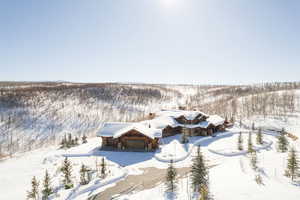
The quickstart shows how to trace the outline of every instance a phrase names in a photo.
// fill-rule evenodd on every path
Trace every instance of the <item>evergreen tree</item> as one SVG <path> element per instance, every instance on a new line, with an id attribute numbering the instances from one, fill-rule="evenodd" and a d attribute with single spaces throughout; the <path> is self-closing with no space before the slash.
<path id="1" fill-rule="evenodd" d="M 101 165 L 101 177 L 104 178 L 105 178 L 106 174 L 106 165 L 104 157 L 102 157 L 100 167 Z"/>
<path id="2" fill-rule="evenodd" d="M 37 200 L 39 196 L 39 194 L 38 190 L 39 184 L 35 176 L 32 178 L 31 185 L 32 188 L 30 192 L 29 190 L 27 193 L 27 197 L 28 199 L 32 199 Z"/>
<path id="3" fill-rule="evenodd" d="M 278 150 L 281 152 L 286 152 L 288 149 L 288 141 L 286 137 L 285 138 L 285 133 L 283 130 L 278 137 Z"/>
<path id="4" fill-rule="evenodd" d="M 87 139 L 86 135 L 83 135 L 82 138 L 82 144 L 87 143 Z"/>
<path id="5" fill-rule="evenodd" d="M 42 189 L 43 199 L 46 200 L 47 200 L 49 196 L 53 193 L 53 189 L 52 189 L 50 184 L 51 180 L 47 170 L 46 169 L 45 176 L 43 182 L 43 191 Z"/>
<path id="6" fill-rule="evenodd" d="M 260 174 L 257 174 L 255 177 L 255 179 L 256 183 L 260 185 L 264 185 L 262 178 Z"/>
<path id="7" fill-rule="evenodd" d="M 61 148 L 67 148 L 67 139 L 65 134 L 64 137 L 61 142 Z"/>
<path id="8" fill-rule="evenodd" d="M 252 153 L 254 151 L 252 141 L 252 133 L 249 133 L 248 138 L 248 153 Z"/>
<path id="9" fill-rule="evenodd" d="M 256 139 L 257 144 L 258 144 L 262 145 L 263 143 L 263 139 L 262 132 L 261 128 L 259 128 Z"/>
<path id="10" fill-rule="evenodd" d="M 253 121 L 252 125 L 252 129 L 254 132 L 255 128 L 255 123 Z"/>
<path id="11" fill-rule="evenodd" d="M 208 186 L 205 186 L 205 185 L 201 187 L 200 190 L 200 199 L 198 200 L 212 200 L 212 196 L 211 198 L 209 191 Z"/>
<path id="12" fill-rule="evenodd" d="M 234 116 L 231 116 L 231 117 L 230 121 L 233 125 L 235 121 Z"/>
<path id="13" fill-rule="evenodd" d="M 207 187 L 208 185 L 208 171 L 206 166 L 205 165 L 204 159 L 202 154 L 200 150 L 200 148 L 198 148 L 197 155 L 193 160 L 192 166 L 191 169 L 191 180 L 193 188 L 195 192 L 201 192 L 199 191 L 201 187 Z"/>
<path id="14" fill-rule="evenodd" d="M 80 174 L 80 183 L 81 185 L 85 185 L 89 183 L 88 176 L 87 172 L 89 171 L 85 165 L 83 164 L 81 165 Z"/>
<path id="15" fill-rule="evenodd" d="M 165 183 L 166 187 L 166 192 L 172 193 L 176 192 L 177 187 L 177 183 L 176 178 L 177 174 L 176 170 L 173 166 L 173 160 L 171 160 L 170 164 L 167 170 L 166 181 Z"/>
<path id="16" fill-rule="evenodd" d="M 67 147 L 70 148 L 73 144 L 72 140 L 72 136 L 70 132 L 68 135 L 67 143 Z"/>
<path id="17" fill-rule="evenodd" d="M 241 118 L 239 123 L 240 129 L 242 126 L 242 121 Z"/>
<path id="18" fill-rule="evenodd" d="M 242 132 L 239 133 L 238 142 L 238 150 L 242 151 L 243 149 L 243 143 Z"/>
<path id="19" fill-rule="evenodd" d="M 250 162 L 251 160 L 251 165 L 252 169 L 256 171 L 258 167 L 257 168 L 257 164 L 258 160 L 257 162 L 257 156 L 255 151 L 254 150 L 251 154 L 251 158 Z"/>
<path id="20" fill-rule="evenodd" d="M 61 169 L 61 170 L 63 174 L 63 179 L 64 177 L 63 181 L 65 189 L 68 189 L 73 187 L 73 183 L 71 179 L 72 168 L 72 164 L 71 163 L 68 159 L 67 157 L 66 157 L 63 163 L 63 165 Z"/>
<path id="21" fill-rule="evenodd" d="M 79 141 L 78 137 L 75 137 L 75 145 L 79 145 L 78 141 Z"/>
<path id="22" fill-rule="evenodd" d="M 289 178 L 290 176 L 293 182 L 294 178 L 299 176 L 299 161 L 297 157 L 296 152 L 294 148 L 291 148 L 290 153 L 289 151 L 288 162 L 287 167 L 286 174 Z"/>

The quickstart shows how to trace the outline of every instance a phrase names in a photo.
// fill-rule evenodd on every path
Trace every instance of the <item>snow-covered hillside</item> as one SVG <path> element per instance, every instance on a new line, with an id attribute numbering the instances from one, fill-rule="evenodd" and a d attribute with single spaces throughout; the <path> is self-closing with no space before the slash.
<path id="1" fill-rule="evenodd" d="M 277 132 L 272 130 L 279 130 L 283 128 L 288 132 L 300 138 L 300 106 L 299 101 L 300 93 L 297 85 L 271 86 L 204 86 L 172 85 L 116 84 L 95 84 L 49 83 L 45 86 L 44 84 L 4 87 L 0 91 L 0 132 L 0 153 L 5 154 L 12 152 L 18 152 L 0 161 L 0 187 L 4 192 L 0 192 L 0 199 L 26 199 L 26 191 L 30 190 L 30 181 L 34 175 L 41 183 L 46 169 L 51 177 L 51 184 L 55 192 L 50 198 L 54 200 L 70 199 L 87 199 L 91 197 L 98 199 L 108 199 L 113 196 L 118 200 L 153 199 L 166 199 L 164 183 L 166 170 L 170 160 L 175 161 L 174 165 L 178 172 L 178 184 L 177 199 L 197 199 L 193 195 L 190 185 L 190 166 L 199 144 L 210 169 L 210 190 L 215 200 L 227 199 L 234 200 L 263 200 L 268 199 L 281 200 L 283 195 L 286 199 L 295 200 L 300 198 L 300 187 L 298 182 L 293 182 L 283 174 L 287 165 L 287 153 L 279 153 L 276 148 L 277 142 Z M 180 144 L 180 135 L 164 138 L 161 147 L 155 152 L 124 152 L 100 151 L 101 139 L 94 136 L 95 132 L 100 128 L 102 123 L 108 121 L 137 121 L 147 118 L 148 113 L 164 109 L 176 108 L 181 105 L 189 109 L 198 109 L 209 114 L 216 114 L 236 120 L 235 126 L 223 133 L 219 133 L 216 137 L 190 137 L 188 144 Z M 243 131 L 244 148 L 247 148 L 248 133 L 253 123 L 258 127 L 263 127 L 264 144 L 260 145 L 255 144 L 256 132 L 252 134 L 255 150 L 257 150 L 258 165 L 259 171 L 254 171 L 251 167 L 250 158 L 245 150 L 241 151 L 237 150 L 237 133 Z M 89 135 L 88 143 L 79 145 L 66 150 L 58 148 L 62 137 L 65 133 L 70 133 L 74 136 Z M 72 179 L 74 183 L 74 188 L 67 190 L 63 189 L 61 167 L 66 156 L 72 163 Z M 85 164 L 94 171 L 91 181 L 88 185 L 81 186 L 79 172 L 81 164 Z M 108 174 L 104 179 L 96 175 L 96 163 L 100 162 L 103 157 L 107 164 Z M 299 151 L 300 141 L 289 138 L 289 143 Z M 261 175 L 263 184 L 259 185 L 254 179 L 257 174 Z M 273 98 L 274 106 L 270 103 Z M 290 104 L 281 104 L 288 101 Z M 240 119 L 242 123 L 240 128 Z"/>
<path id="2" fill-rule="evenodd" d="M 48 145 L 60 142 L 63 135 L 70 133 L 74 136 L 93 135 L 103 122 L 112 121 L 138 121 L 145 118 L 151 112 L 165 108 L 174 108 L 177 104 L 177 100 L 182 99 L 182 94 L 178 91 L 174 89 L 167 89 L 166 87 L 157 85 L 127 84 L 85 84 L 57 83 L 49 84 L 18 85 L 11 88 L 7 86 L 0 88 L 0 154 L 9 154 L 22 151 L 26 151 Z"/>

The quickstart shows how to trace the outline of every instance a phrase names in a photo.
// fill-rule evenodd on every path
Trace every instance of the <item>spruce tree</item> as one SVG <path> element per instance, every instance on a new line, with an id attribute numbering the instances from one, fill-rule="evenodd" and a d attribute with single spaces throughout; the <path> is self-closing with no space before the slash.
<path id="1" fill-rule="evenodd" d="M 106 165 L 104 157 L 102 157 L 100 167 L 101 165 L 101 177 L 104 178 L 105 178 L 106 174 Z"/>
<path id="2" fill-rule="evenodd" d="M 61 170 L 63 174 L 63 181 L 65 189 L 68 189 L 73 187 L 73 183 L 71 179 L 72 168 L 72 164 L 71 163 L 68 159 L 67 156 L 64 160 L 63 165 L 61 169 Z"/>
<path id="3" fill-rule="evenodd" d="M 31 185 L 32 188 L 30 192 L 29 190 L 27 193 L 27 197 L 28 199 L 32 199 L 37 200 L 39 196 L 39 194 L 38 190 L 39 184 L 35 176 L 32 178 Z"/>
<path id="4" fill-rule="evenodd" d="M 281 152 L 286 152 L 288 149 L 288 141 L 285 135 L 285 133 L 283 130 L 278 137 L 278 150 Z"/>
<path id="5" fill-rule="evenodd" d="M 201 192 L 199 191 L 201 187 L 207 187 L 208 185 L 208 171 L 206 166 L 205 165 L 204 159 L 199 147 L 198 148 L 197 155 L 193 160 L 192 166 L 191 169 L 191 179 L 193 190 L 196 192 Z"/>
<path id="6" fill-rule="evenodd" d="M 85 165 L 83 164 L 81 165 L 80 174 L 80 183 L 81 185 L 85 185 L 89 183 L 87 172 L 89 171 Z"/>
<path id="7" fill-rule="evenodd" d="M 234 116 L 231 116 L 231 117 L 230 121 L 233 125 L 235 121 Z"/>
<path id="8" fill-rule="evenodd" d="M 65 134 L 61 142 L 61 148 L 67 148 L 67 139 Z"/>
<path id="9" fill-rule="evenodd" d="M 75 144 L 76 146 L 79 145 L 78 141 L 79 141 L 78 137 L 75 137 Z"/>
<path id="10" fill-rule="evenodd" d="M 243 143 L 242 132 L 239 133 L 238 142 L 238 150 L 242 151 L 243 149 Z"/>
<path id="11" fill-rule="evenodd" d="M 212 196 L 211 198 L 209 191 L 208 186 L 205 185 L 201 187 L 200 190 L 200 199 L 198 200 L 212 200 Z"/>
<path id="12" fill-rule="evenodd" d="M 166 192 L 171 193 L 175 193 L 177 189 L 177 183 L 176 178 L 177 174 L 176 170 L 173 166 L 173 161 L 172 159 L 167 170 L 166 180 L 165 184 L 166 188 Z"/>
<path id="13" fill-rule="evenodd" d="M 255 128 L 255 123 L 253 121 L 252 125 L 252 129 L 254 132 Z"/>
<path id="14" fill-rule="evenodd" d="M 87 143 L 87 139 L 86 135 L 83 135 L 82 138 L 82 144 Z"/>
<path id="15" fill-rule="evenodd" d="M 53 193 L 53 190 L 51 186 L 51 180 L 47 170 L 46 169 L 45 176 L 43 182 L 43 191 L 42 189 L 43 199 L 46 200 L 50 197 L 49 196 Z"/>
<path id="16" fill-rule="evenodd" d="M 256 183 L 260 185 L 264 185 L 263 180 L 260 174 L 257 174 L 255 177 L 255 179 Z"/>
<path id="17" fill-rule="evenodd" d="M 292 182 L 296 176 L 297 178 L 299 175 L 299 161 L 297 157 L 296 152 L 294 148 L 291 148 L 290 152 L 289 152 L 287 168 L 286 173 L 287 176 L 291 177 Z"/>
<path id="18" fill-rule="evenodd" d="M 256 171 L 258 167 L 257 168 L 257 164 L 258 160 L 257 162 L 257 156 L 255 151 L 254 150 L 251 154 L 251 161 L 250 159 L 252 169 Z"/>
<path id="19" fill-rule="evenodd" d="M 71 147 L 73 142 L 72 141 L 72 136 L 70 132 L 68 135 L 67 143 L 67 147 L 70 148 Z"/>
<path id="20" fill-rule="evenodd" d="M 262 132 L 261 128 L 259 128 L 256 139 L 257 144 L 258 144 L 262 145 L 263 143 L 263 139 Z"/>
<path id="21" fill-rule="evenodd" d="M 252 133 L 249 133 L 248 138 L 248 153 L 252 153 L 254 151 L 252 141 Z"/>

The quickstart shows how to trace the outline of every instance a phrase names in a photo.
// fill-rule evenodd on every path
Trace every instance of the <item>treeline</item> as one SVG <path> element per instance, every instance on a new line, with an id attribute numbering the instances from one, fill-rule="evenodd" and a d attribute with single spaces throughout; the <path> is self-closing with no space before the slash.
<path id="1" fill-rule="evenodd" d="M 35 85 L 31 87 L 22 87 L 6 89 L 0 89 L 0 154 L 11 154 L 18 151 L 26 151 L 51 144 L 60 142 L 61 138 L 66 132 L 70 132 L 76 136 L 81 137 L 85 134 L 88 136 L 93 135 L 101 126 L 103 122 L 112 121 L 136 121 L 146 118 L 149 112 L 154 108 L 158 108 L 164 102 L 170 101 L 174 98 L 180 98 L 181 92 L 157 85 L 146 85 L 124 84 L 111 83 L 95 84 L 69 84 L 64 83 L 59 85 L 48 84 L 40 86 Z"/>
<path id="2" fill-rule="evenodd" d="M 217 114 L 228 118 L 248 118 L 254 115 L 261 115 L 265 117 L 270 115 L 275 116 L 287 117 L 289 113 L 293 113 L 295 111 L 298 100 L 295 90 L 300 88 L 300 82 L 293 82 L 291 83 L 266 83 L 258 85 L 248 86 L 225 86 L 216 88 L 206 91 L 199 92 L 190 98 L 189 105 L 190 108 L 201 110 L 210 114 Z"/>

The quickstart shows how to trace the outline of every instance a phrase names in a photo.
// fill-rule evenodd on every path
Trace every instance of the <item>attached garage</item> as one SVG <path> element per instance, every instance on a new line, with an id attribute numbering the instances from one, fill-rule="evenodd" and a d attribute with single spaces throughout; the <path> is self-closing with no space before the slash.
<path id="1" fill-rule="evenodd" d="M 132 149 L 144 149 L 145 147 L 145 141 L 143 140 L 134 140 L 128 139 L 127 141 L 126 139 L 126 144 L 127 148 Z"/>
<path id="2" fill-rule="evenodd" d="M 114 147 L 121 150 L 129 149 L 130 150 L 141 150 L 145 151 L 146 150 L 150 151 L 156 149 L 159 144 L 159 140 L 162 136 L 161 130 L 152 128 L 148 125 L 143 124 L 127 123 L 106 123 L 102 128 L 99 133 L 102 138 L 102 147 Z"/>

